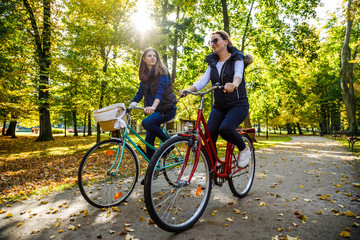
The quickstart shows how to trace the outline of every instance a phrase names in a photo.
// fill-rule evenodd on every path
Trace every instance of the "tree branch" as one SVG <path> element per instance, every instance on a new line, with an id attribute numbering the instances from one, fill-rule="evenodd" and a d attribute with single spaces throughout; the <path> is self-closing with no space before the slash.
<path id="1" fill-rule="evenodd" d="M 34 33 L 32 34 L 34 37 L 36 46 L 39 54 L 42 53 L 42 47 L 40 35 L 38 29 L 37 22 L 36 24 L 36 19 L 34 15 L 33 10 L 28 1 L 27 0 L 23 0 L 23 3 L 27 11 L 28 12 L 32 27 Z"/>

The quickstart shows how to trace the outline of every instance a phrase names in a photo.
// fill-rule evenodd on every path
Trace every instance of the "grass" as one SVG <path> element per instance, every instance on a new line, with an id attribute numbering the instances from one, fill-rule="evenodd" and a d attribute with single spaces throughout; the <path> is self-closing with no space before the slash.
<path id="1" fill-rule="evenodd" d="M 62 134 L 54 135 L 55 141 L 43 142 L 36 142 L 37 135 L 30 133 L 26 134 L 19 134 L 17 138 L 13 139 L 6 136 L 0 136 L 0 203 L 3 201 L 11 201 L 23 199 L 33 195 L 40 195 L 47 194 L 53 191 L 59 191 L 73 187 L 77 184 L 77 174 L 79 165 L 82 158 L 88 149 L 96 143 L 96 136 L 82 136 L 75 137 L 70 133 L 66 138 Z M 270 135 L 269 140 L 262 136 L 256 136 L 255 149 L 272 146 L 278 143 L 290 140 L 291 137 L 284 135 Z M 140 167 L 143 173 L 147 166 L 145 161 L 140 158 Z M 218 147 L 226 146 L 225 140 L 218 140 Z M 109 134 L 102 134 L 101 141 L 109 138 Z M 145 133 L 140 135 L 145 138 Z M 138 145 L 141 141 L 135 141 Z"/>

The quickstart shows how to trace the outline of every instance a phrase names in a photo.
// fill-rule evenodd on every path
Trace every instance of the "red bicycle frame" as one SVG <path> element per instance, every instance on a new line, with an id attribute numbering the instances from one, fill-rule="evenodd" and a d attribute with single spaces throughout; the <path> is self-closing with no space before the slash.
<path id="1" fill-rule="evenodd" d="M 210 135 L 206 122 L 204 117 L 202 108 L 204 95 L 218 87 L 213 87 L 207 91 L 199 94 L 202 97 L 201 100 L 200 106 L 198 110 L 197 119 L 195 127 L 193 131 L 196 134 L 180 134 L 180 135 L 192 137 L 193 139 L 197 140 L 197 151 L 195 157 L 195 162 L 191 173 L 188 182 L 189 184 L 196 169 L 202 146 L 204 147 L 211 161 L 213 173 L 215 173 L 215 176 L 222 178 L 227 178 L 243 169 L 239 167 L 236 171 L 232 172 L 234 167 L 231 167 L 231 155 L 233 151 L 235 145 L 229 142 L 227 142 L 225 157 L 224 161 L 220 160 L 217 155 L 215 147 Z M 255 133 L 255 128 L 250 128 L 244 129 L 240 128 L 239 132 L 240 134 Z M 187 166 L 187 164 L 192 147 L 188 147 L 183 166 Z M 217 163 L 223 164 L 225 166 L 223 172 L 221 173 L 216 170 Z M 179 175 L 179 180 L 182 175 L 184 170 L 184 167 Z M 253 146 L 254 136 L 252 139 L 251 149 Z M 204 131 L 201 128 L 201 124 L 203 125 Z"/>

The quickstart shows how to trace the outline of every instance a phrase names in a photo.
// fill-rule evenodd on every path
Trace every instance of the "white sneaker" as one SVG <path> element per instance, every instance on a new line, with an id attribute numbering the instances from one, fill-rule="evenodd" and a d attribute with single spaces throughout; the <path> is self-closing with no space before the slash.
<path id="1" fill-rule="evenodd" d="M 239 152 L 238 162 L 238 166 L 242 168 L 244 168 L 249 164 L 249 160 L 251 156 L 251 152 L 247 146 L 244 150 Z"/>

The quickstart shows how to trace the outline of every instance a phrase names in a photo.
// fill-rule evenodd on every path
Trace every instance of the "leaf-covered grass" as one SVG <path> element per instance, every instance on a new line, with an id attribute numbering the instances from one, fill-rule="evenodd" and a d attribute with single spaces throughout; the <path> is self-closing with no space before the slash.
<path id="1" fill-rule="evenodd" d="M 46 194 L 52 191 L 57 191 L 72 187 L 77 184 L 77 177 L 78 169 L 81 159 L 88 149 L 96 143 L 96 136 L 77 137 L 69 136 L 65 137 L 62 135 L 54 136 L 55 141 L 43 142 L 36 142 L 36 136 L 24 135 L 19 135 L 18 138 L 13 139 L 9 137 L 0 136 L 0 202 L 11 200 L 22 199 L 34 194 Z M 292 139 L 284 134 L 278 136 L 272 136 L 266 140 L 265 137 L 256 137 L 255 149 L 266 147 L 285 141 Z M 218 148 L 226 147 L 226 142 L 223 140 L 218 140 Z M 145 161 L 140 159 L 141 169 L 144 170 L 146 165 Z M 107 139 L 109 135 L 102 135 L 101 141 Z"/>
<path id="2" fill-rule="evenodd" d="M 292 138 L 290 136 L 282 134 L 283 135 L 275 134 L 270 134 L 268 139 L 266 139 L 266 136 L 260 136 L 256 135 L 254 144 L 255 150 L 256 151 L 257 149 L 269 147 L 277 144 L 283 142 L 290 141 Z M 220 137 L 217 143 L 218 154 L 221 156 L 225 156 L 226 146 L 227 142 L 221 138 Z"/>

